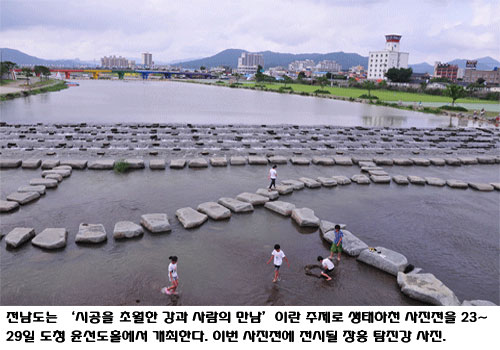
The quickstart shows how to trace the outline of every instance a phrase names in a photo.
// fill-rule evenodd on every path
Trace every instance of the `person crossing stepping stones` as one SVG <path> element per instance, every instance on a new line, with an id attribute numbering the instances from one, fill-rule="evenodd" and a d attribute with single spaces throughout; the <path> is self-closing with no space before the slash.
<path id="1" fill-rule="evenodd" d="M 277 165 L 273 165 L 269 172 L 269 177 L 271 181 L 270 185 L 269 186 L 268 191 L 270 192 L 272 187 L 274 187 L 275 190 L 276 188 L 277 170 L 276 171 Z"/>
<path id="2" fill-rule="evenodd" d="M 329 259 L 333 258 L 334 253 L 338 253 L 337 256 L 337 261 L 340 261 L 340 258 L 342 250 L 342 243 L 344 234 L 343 233 L 340 229 L 340 225 L 335 225 L 335 235 L 334 240 L 331 246 Z"/>
<path id="3" fill-rule="evenodd" d="M 290 264 L 287 258 L 284 253 L 281 249 L 279 244 L 275 244 L 274 249 L 270 258 L 267 262 L 268 265 L 274 258 L 274 277 L 273 281 L 274 283 L 278 281 L 279 275 L 279 270 L 281 266 L 283 258 L 284 258 L 290 268 Z"/>
<path id="4" fill-rule="evenodd" d="M 162 293 L 170 295 L 172 294 L 176 295 L 177 294 L 176 290 L 178 286 L 179 283 L 177 271 L 177 260 L 178 260 L 177 256 L 171 256 L 168 258 L 172 261 L 171 262 L 168 267 L 168 270 L 169 280 L 172 284 L 171 286 L 162 288 Z"/>

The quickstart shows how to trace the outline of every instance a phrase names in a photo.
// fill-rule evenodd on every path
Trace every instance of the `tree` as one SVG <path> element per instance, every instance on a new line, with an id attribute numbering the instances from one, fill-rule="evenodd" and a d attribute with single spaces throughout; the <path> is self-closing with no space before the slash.
<path id="1" fill-rule="evenodd" d="M 257 70 L 255 74 L 255 78 L 257 82 L 263 81 L 264 79 L 264 74 L 262 72 L 262 66 L 260 65 L 258 65 Z"/>
<path id="2" fill-rule="evenodd" d="M 306 75 L 305 77 L 305 72 L 299 72 L 298 76 L 297 78 L 300 83 L 303 83 L 301 82 L 305 79 Z"/>
<path id="3" fill-rule="evenodd" d="M 326 74 L 326 78 L 330 80 L 331 79 L 333 79 L 333 74 L 331 72 L 327 72 Z"/>
<path id="4" fill-rule="evenodd" d="M 30 77 L 34 75 L 33 74 L 31 68 L 27 67 L 23 67 L 25 68 L 22 68 L 22 73 L 27 79 L 27 84 L 30 85 Z"/>
<path id="5" fill-rule="evenodd" d="M 485 79 L 481 78 L 478 78 L 476 82 L 477 84 L 481 85 L 485 83 Z"/>
<path id="6" fill-rule="evenodd" d="M 9 61 L 2 61 L 0 67 L 0 74 L 2 77 L 5 73 L 6 74 L 10 73 L 11 69 L 15 68 L 16 67 L 16 63 Z"/>
<path id="7" fill-rule="evenodd" d="M 375 83 L 372 81 L 365 81 L 362 86 L 366 89 L 368 90 L 368 96 L 371 97 L 371 90 L 375 89 Z"/>
<path id="8" fill-rule="evenodd" d="M 202 71 L 206 70 L 206 67 L 202 65 L 201 67 L 200 65 L 200 71 Z"/>
<path id="9" fill-rule="evenodd" d="M 293 79 L 286 75 L 285 76 L 284 74 L 283 79 L 285 86 L 284 84 L 285 88 L 287 84 L 291 84 L 293 81 Z"/>
<path id="10" fill-rule="evenodd" d="M 466 92 L 465 89 L 461 86 L 455 84 L 451 84 L 447 86 L 445 92 L 444 90 L 445 95 L 450 97 L 452 100 L 452 106 L 454 106 L 455 101 L 458 99 L 466 96 Z"/>
<path id="11" fill-rule="evenodd" d="M 412 68 L 406 68 L 408 69 L 402 68 L 390 68 L 385 74 L 386 77 L 393 82 L 407 82 L 410 80 L 412 73 L 413 73 Z"/>
<path id="12" fill-rule="evenodd" d="M 317 81 L 320 85 L 322 89 L 323 89 L 326 84 L 328 84 L 329 81 L 326 76 L 323 76 L 319 78 L 318 77 Z"/>
<path id="13" fill-rule="evenodd" d="M 34 67 L 34 71 L 37 76 L 43 75 L 45 78 L 49 78 L 47 77 L 50 76 L 50 69 L 44 66 L 38 65 Z"/>

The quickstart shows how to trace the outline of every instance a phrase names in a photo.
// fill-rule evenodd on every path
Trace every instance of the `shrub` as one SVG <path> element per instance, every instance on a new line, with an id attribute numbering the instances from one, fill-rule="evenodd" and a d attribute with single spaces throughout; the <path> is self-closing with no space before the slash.
<path id="1" fill-rule="evenodd" d="M 307 92 L 304 92 L 304 91 L 300 93 L 300 95 L 304 96 L 308 96 L 311 95 Z"/>
<path id="2" fill-rule="evenodd" d="M 469 111 L 465 108 L 460 106 L 451 106 L 443 105 L 445 106 L 440 106 L 439 109 L 453 111 L 459 111 L 465 112 Z"/>
<path id="3" fill-rule="evenodd" d="M 313 91 L 315 92 L 313 93 L 318 94 L 329 94 L 331 93 L 327 90 L 317 89 Z"/>
<path id="4" fill-rule="evenodd" d="M 293 89 L 290 87 L 280 87 L 278 90 L 278 92 L 283 93 L 289 93 L 293 92 Z"/>
<path id="5" fill-rule="evenodd" d="M 371 99 L 369 100 L 373 99 L 378 100 L 378 97 L 373 95 L 372 95 L 363 94 L 358 97 L 361 99 Z"/>
<path id="6" fill-rule="evenodd" d="M 113 168 L 115 172 L 119 173 L 123 173 L 127 172 L 130 166 L 129 163 L 123 160 L 116 161 Z"/>

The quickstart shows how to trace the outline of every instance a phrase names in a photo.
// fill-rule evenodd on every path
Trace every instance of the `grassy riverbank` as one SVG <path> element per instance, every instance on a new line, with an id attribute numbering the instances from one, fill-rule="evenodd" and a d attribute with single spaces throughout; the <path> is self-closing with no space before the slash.
<path id="1" fill-rule="evenodd" d="M 68 87 L 64 81 L 56 80 L 49 80 L 45 81 L 42 81 L 35 83 L 18 91 L 9 92 L 9 93 L 0 94 L 0 101 L 4 101 L 20 97 L 24 97 L 38 94 L 42 93 L 59 91 L 68 88 Z M 3 85 L 7 87 L 10 85 L 6 84 L 7 85 Z"/>

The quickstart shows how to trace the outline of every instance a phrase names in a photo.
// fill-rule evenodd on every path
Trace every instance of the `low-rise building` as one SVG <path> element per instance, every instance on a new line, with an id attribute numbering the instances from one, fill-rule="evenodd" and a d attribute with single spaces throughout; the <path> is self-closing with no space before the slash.
<path id="1" fill-rule="evenodd" d="M 500 69 L 496 68 L 491 71 L 481 70 L 469 69 L 465 69 L 464 77 L 463 79 L 465 83 L 474 83 L 478 81 L 478 79 L 483 79 L 486 84 L 496 86 L 500 84 Z"/>
<path id="2" fill-rule="evenodd" d="M 332 72 L 330 73 L 336 72 L 340 72 L 342 69 L 341 65 L 336 62 L 337 61 L 328 60 L 325 60 L 321 61 L 315 66 L 316 70 L 324 72 Z"/>
<path id="3" fill-rule="evenodd" d="M 458 65 L 452 65 L 448 63 L 435 62 L 434 69 L 434 75 L 433 73 L 434 78 L 445 78 L 450 80 L 451 81 L 456 82 L 459 76 L 459 69 Z"/>

